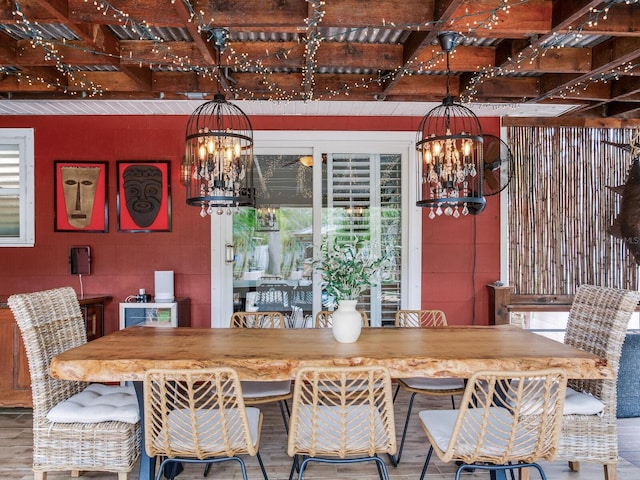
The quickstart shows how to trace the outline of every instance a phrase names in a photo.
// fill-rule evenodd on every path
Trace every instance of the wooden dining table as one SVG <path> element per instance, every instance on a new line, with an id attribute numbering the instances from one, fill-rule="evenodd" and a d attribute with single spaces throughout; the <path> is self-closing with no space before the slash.
<path id="1" fill-rule="evenodd" d="M 330 329 L 308 329 L 158 328 L 138 326 L 126 328 L 60 354 L 53 359 L 50 367 L 51 375 L 61 379 L 97 382 L 134 381 L 142 412 L 142 382 L 145 372 L 152 368 L 184 369 L 188 368 L 233 367 L 243 380 L 276 380 L 293 379 L 300 368 L 310 366 L 338 366 L 383 365 L 389 369 L 392 377 L 401 378 L 420 376 L 468 378 L 475 372 L 481 370 L 521 371 L 558 367 L 565 370 L 569 378 L 609 378 L 614 374 L 605 359 L 514 326 L 453 326 L 438 328 L 364 328 L 358 342 L 346 344 L 336 342 Z M 143 448 L 139 480 L 154 479 L 155 461 L 146 456 Z"/>

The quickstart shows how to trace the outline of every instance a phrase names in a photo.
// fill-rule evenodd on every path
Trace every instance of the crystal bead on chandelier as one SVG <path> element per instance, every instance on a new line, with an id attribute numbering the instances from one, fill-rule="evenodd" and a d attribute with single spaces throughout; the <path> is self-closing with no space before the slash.
<path id="1" fill-rule="evenodd" d="M 186 204 L 202 207 L 200 213 L 203 218 L 214 213 L 221 214 L 225 212 L 229 215 L 240 206 L 255 206 L 255 192 L 253 184 L 253 132 L 250 120 L 240 108 L 227 101 L 222 93 L 218 92 L 213 99 L 201 105 L 192 113 L 186 128 L 186 152 L 183 168 L 183 179 L 186 184 Z M 228 33 L 225 29 L 213 29 L 213 35 L 218 53 L 218 86 L 220 86 L 220 56 L 225 47 Z"/>
<path id="2" fill-rule="evenodd" d="M 483 176 L 482 144 L 483 139 L 479 120 L 471 110 L 460 104 L 454 102 L 449 92 L 450 71 L 449 56 L 455 45 L 458 35 L 454 32 L 441 32 L 438 37 L 442 50 L 447 54 L 447 94 L 441 105 L 434 108 L 424 116 L 418 128 L 416 146 L 419 155 L 418 182 L 418 197 L 417 206 L 431 208 L 428 217 L 432 219 L 441 214 L 458 218 L 462 215 L 475 214 L 483 210 L 486 203 L 482 190 Z"/>

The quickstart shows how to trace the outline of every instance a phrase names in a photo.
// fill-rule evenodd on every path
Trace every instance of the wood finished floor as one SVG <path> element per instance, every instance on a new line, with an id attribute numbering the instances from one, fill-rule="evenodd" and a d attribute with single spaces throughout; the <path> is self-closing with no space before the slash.
<path id="1" fill-rule="evenodd" d="M 24 409 L 0 409 L 0 480 L 32 480 L 31 463 L 31 412 Z M 419 478 L 427 450 L 426 438 L 417 422 L 417 412 L 422 409 L 433 408 L 449 408 L 449 400 L 423 397 L 416 398 L 407 440 L 401 463 L 396 469 L 385 459 L 391 480 L 415 480 Z M 286 436 L 280 412 L 276 405 L 262 405 L 264 419 L 260 450 L 270 480 L 287 480 L 292 460 L 286 453 Z M 640 479 L 640 418 L 619 419 L 619 431 L 621 459 L 618 468 L 618 480 L 629 480 Z M 375 466 L 372 462 L 358 465 L 339 465 L 313 464 L 306 470 L 304 478 L 308 480 L 361 480 L 378 478 Z M 602 465 L 583 463 L 579 472 L 570 472 L 565 462 L 540 462 L 549 480 L 604 480 Z M 455 465 L 441 463 L 434 455 L 427 473 L 427 480 L 454 480 Z M 208 479 L 233 480 L 242 478 L 239 466 L 235 461 L 213 466 Z M 398 440 L 401 435 L 406 413 L 408 396 L 404 391 L 398 397 L 395 410 Z M 189 480 L 202 479 L 203 467 L 190 464 L 176 480 Z M 248 477 L 251 480 L 263 479 L 255 458 L 246 457 Z M 98 472 L 87 472 L 80 479 L 115 480 L 118 475 Z M 478 471 L 461 475 L 463 479 L 490 478 L 487 472 Z M 48 474 L 48 480 L 70 479 L 70 472 L 53 472 Z M 138 480 L 137 466 L 130 476 L 130 480 Z M 540 477 L 533 471 L 530 479 L 536 480 Z"/>

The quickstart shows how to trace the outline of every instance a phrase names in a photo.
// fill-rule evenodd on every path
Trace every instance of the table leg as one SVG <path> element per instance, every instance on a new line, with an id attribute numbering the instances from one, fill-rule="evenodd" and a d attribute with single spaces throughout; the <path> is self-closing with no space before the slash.
<path id="1" fill-rule="evenodd" d="M 490 470 L 490 479 L 493 480 L 506 480 L 507 478 L 506 474 L 506 470 Z"/>
<path id="2" fill-rule="evenodd" d="M 133 383 L 136 393 L 140 412 L 141 424 L 141 430 L 142 444 L 140 462 L 139 480 L 154 480 L 155 476 L 155 467 L 156 459 L 148 456 L 145 447 L 144 420 L 144 405 L 143 382 L 139 381 L 134 381 Z"/>

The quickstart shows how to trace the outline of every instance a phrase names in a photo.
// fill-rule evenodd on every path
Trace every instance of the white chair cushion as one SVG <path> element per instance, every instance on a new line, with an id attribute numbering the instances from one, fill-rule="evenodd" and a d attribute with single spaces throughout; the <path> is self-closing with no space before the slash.
<path id="1" fill-rule="evenodd" d="M 59 423 L 95 423 L 109 421 L 117 421 L 129 423 L 137 423 L 140 419 L 140 414 L 135 392 L 133 386 L 111 386 L 100 384 L 91 384 L 82 391 L 59 403 L 48 412 L 47 419 L 52 422 Z"/>
<path id="2" fill-rule="evenodd" d="M 436 378 L 416 377 L 414 378 L 403 378 L 402 382 L 409 387 L 414 389 L 431 390 L 440 390 L 463 389 L 466 387 L 463 379 L 451 378 Z"/>
<path id="3" fill-rule="evenodd" d="M 317 407 L 317 415 L 314 417 L 314 407 L 310 405 L 301 405 L 298 414 L 297 430 L 293 433 L 296 438 L 296 444 L 302 449 L 308 449 L 315 441 L 316 453 L 328 455 L 337 455 L 342 441 L 342 407 L 322 405 Z M 347 451 L 367 451 L 370 445 L 371 437 L 370 428 L 373 421 L 375 447 L 377 451 L 386 451 L 389 441 L 380 412 L 373 411 L 367 405 L 355 405 L 346 408 L 346 424 L 345 439 Z M 317 425 L 316 437 L 312 439 L 313 425 Z M 373 418 L 369 415 L 373 414 Z"/>
<path id="4" fill-rule="evenodd" d="M 242 396 L 246 399 L 256 399 L 274 396 L 287 395 L 291 390 L 291 380 L 286 380 L 284 381 L 241 381 Z"/>
<path id="5" fill-rule="evenodd" d="M 198 448 L 204 450 L 209 457 L 226 452 L 228 446 L 233 451 L 244 451 L 247 447 L 244 436 L 240 434 L 242 427 L 238 408 L 230 408 L 225 410 L 225 416 L 224 420 L 220 418 L 220 411 L 216 409 L 195 409 L 195 432 L 191 429 L 193 412 L 188 409 L 177 409 L 170 412 L 168 416 L 167 431 L 168 437 L 165 439 L 162 435 L 155 440 L 161 449 L 165 448 L 162 444 L 165 440 L 169 440 L 172 449 L 196 452 L 194 433 L 198 439 Z M 253 407 L 246 407 L 245 410 L 250 432 L 252 444 L 256 447 L 260 432 L 260 409 Z M 223 420 L 228 430 L 228 444 L 226 443 L 220 426 Z"/>
<path id="6" fill-rule="evenodd" d="M 605 407 L 604 403 L 595 397 L 587 393 L 582 392 L 578 392 L 568 387 L 565 399 L 563 414 L 566 415 L 595 415 L 601 413 Z"/>
<path id="7" fill-rule="evenodd" d="M 457 441 L 454 456 L 470 455 L 478 448 L 478 453 L 492 456 L 501 455 L 509 448 L 512 441 L 519 447 L 512 452 L 516 455 L 523 453 L 522 449 L 529 451 L 536 447 L 536 438 L 528 432 L 526 427 L 517 429 L 515 437 L 511 438 L 509 434 L 511 425 L 514 420 L 509 410 L 501 407 L 490 407 L 489 412 L 487 429 L 484 437 L 485 441 L 478 447 L 477 443 L 477 436 L 468 434 L 482 424 L 483 417 L 486 413 L 486 409 L 470 409 L 466 411 L 466 426 L 460 430 L 467 431 L 467 435 L 461 435 Z M 439 449 L 443 451 L 447 451 L 453 429 L 459 414 L 459 410 L 428 410 L 419 412 L 419 418 L 423 425 L 430 433 Z"/>

